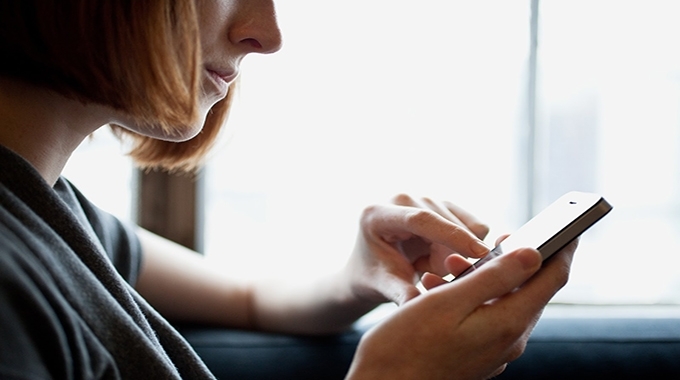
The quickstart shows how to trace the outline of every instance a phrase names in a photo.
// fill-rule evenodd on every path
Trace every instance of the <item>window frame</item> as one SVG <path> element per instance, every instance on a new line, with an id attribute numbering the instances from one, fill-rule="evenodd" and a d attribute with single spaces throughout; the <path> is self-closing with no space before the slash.
<path id="1" fill-rule="evenodd" d="M 203 252 L 203 195 L 203 177 L 199 174 L 189 174 L 169 173 L 164 171 L 146 170 L 148 171 L 137 170 L 138 195 L 135 215 L 137 224 L 141 227 L 198 252 Z"/>

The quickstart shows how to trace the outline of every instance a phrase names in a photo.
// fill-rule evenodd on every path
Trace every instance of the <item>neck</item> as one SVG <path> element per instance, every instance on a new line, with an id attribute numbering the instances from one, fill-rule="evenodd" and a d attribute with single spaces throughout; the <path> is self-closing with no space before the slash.
<path id="1" fill-rule="evenodd" d="M 76 100 L 66 98 L 54 92 L 21 82 L 0 78 L 0 144 L 20 155 L 35 167 L 48 184 L 54 185 L 72 153 L 87 136 L 104 124 L 97 109 L 102 107 L 88 106 Z"/>

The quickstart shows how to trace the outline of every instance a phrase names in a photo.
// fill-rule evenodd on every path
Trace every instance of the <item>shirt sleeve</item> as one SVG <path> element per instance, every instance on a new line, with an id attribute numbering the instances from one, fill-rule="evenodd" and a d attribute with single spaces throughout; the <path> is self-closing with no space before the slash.
<path id="1" fill-rule="evenodd" d="M 99 208 L 93 204 L 76 188 L 71 184 L 71 189 L 75 195 L 93 230 L 117 271 L 130 284 L 134 286 L 138 278 L 140 270 L 142 258 L 142 253 L 141 244 L 132 224 L 123 222 L 113 215 Z"/>
<path id="2" fill-rule="evenodd" d="M 93 228 L 116 269 L 127 282 L 134 286 L 137 280 L 140 271 L 142 255 L 141 243 L 132 226 L 124 223 L 112 215 L 98 209 L 97 225 L 93 224 Z"/>

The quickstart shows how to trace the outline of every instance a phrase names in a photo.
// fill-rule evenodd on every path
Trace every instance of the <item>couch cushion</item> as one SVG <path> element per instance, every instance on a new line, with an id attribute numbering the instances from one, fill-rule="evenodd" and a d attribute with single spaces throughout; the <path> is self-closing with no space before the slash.
<path id="1" fill-rule="evenodd" d="M 216 328 L 183 326 L 178 329 L 184 335 L 217 378 L 222 380 L 233 379 L 266 380 L 305 379 L 323 380 L 343 379 L 348 369 L 363 330 L 355 330 L 343 334 L 323 337 L 306 337 L 222 329 Z"/>
<path id="2" fill-rule="evenodd" d="M 529 341 L 524 354 L 518 360 L 509 364 L 506 371 L 496 379 L 615 379 L 619 380 L 632 379 L 680 379 L 680 319 L 666 318 L 543 318 L 538 323 Z"/>
<path id="3" fill-rule="evenodd" d="M 548 379 L 552 380 L 569 379 L 656 379 L 680 379 L 680 319 L 672 318 L 544 318 L 538 323 L 529 341 L 524 355 L 510 365 L 497 379 Z M 180 327 L 180 331 L 192 345 L 219 379 L 320 379 L 327 380 L 344 378 L 361 335 L 371 325 L 361 325 L 355 330 L 339 335 L 315 338 L 191 326 Z"/>

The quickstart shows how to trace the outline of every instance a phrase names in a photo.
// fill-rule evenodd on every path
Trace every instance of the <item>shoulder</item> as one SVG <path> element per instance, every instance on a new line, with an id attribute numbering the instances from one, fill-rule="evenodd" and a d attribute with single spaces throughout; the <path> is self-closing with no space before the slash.
<path id="1" fill-rule="evenodd" d="M 92 203 L 68 180 L 61 178 L 55 188 L 66 202 L 76 214 L 82 213 L 81 218 L 83 223 L 89 225 L 94 235 L 93 238 L 97 239 L 117 270 L 129 283 L 134 284 L 137 280 L 141 259 L 142 249 L 135 228 L 131 223 L 122 221 L 113 215 L 101 209 Z"/>

